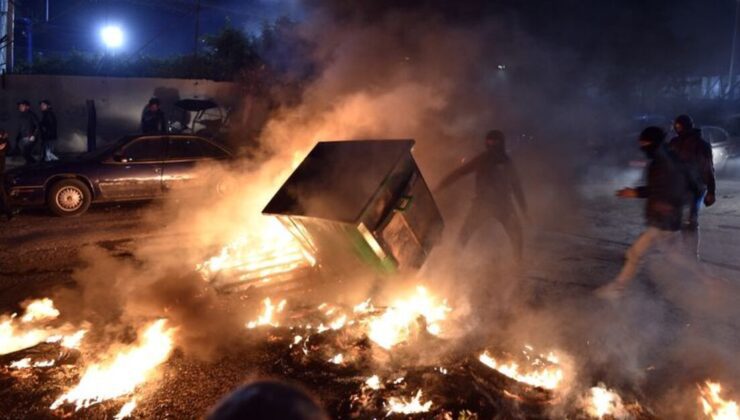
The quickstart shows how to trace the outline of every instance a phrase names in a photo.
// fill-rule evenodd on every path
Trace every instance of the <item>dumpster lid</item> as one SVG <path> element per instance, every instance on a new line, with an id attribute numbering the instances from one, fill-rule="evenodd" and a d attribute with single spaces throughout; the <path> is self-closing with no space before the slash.
<path id="1" fill-rule="evenodd" d="M 323 141 L 318 143 L 278 191 L 262 212 L 266 214 L 312 217 L 348 223 L 357 223 L 377 191 L 391 174 L 400 160 L 409 155 L 414 144 L 414 140 L 404 139 L 402 140 L 363 140 Z"/>

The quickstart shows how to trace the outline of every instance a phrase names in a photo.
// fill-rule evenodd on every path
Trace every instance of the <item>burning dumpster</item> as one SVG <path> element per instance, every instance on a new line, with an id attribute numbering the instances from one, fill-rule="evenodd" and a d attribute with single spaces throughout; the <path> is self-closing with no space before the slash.
<path id="1" fill-rule="evenodd" d="M 411 153 L 414 140 L 356 140 L 319 142 L 269 202 L 262 213 L 274 216 L 287 228 L 316 259 L 320 269 L 344 275 L 368 269 L 384 274 L 415 269 L 421 266 L 441 236 L 443 221 L 429 189 Z"/>

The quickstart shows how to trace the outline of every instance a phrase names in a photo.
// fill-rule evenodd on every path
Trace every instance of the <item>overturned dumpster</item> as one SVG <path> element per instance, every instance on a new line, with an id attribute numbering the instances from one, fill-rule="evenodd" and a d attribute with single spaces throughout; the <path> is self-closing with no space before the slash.
<path id="1" fill-rule="evenodd" d="M 429 189 L 411 153 L 414 140 L 355 140 L 319 142 L 269 202 L 262 213 L 277 217 L 316 259 L 320 269 L 341 275 L 348 275 L 367 270 L 383 274 L 419 269 L 440 238 L 443 227 L 443 220 Z"/>

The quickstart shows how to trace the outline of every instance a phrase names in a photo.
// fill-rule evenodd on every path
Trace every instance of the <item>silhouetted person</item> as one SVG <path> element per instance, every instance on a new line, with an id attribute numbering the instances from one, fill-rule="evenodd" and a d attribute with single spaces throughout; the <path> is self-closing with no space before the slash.
<path id="1" fill-rule="evenodd" d="M 691 117 L 687 115 L 679 115 L 674 122 L 674 129 L 677 135 L 670 142 L 670 148 L 683 163 L 687 166 L 690 173 L 700 187 L 696 193 L 688 197 L 689 207 L 688 217 L 684 220 L 682 228 L 683 239 L 689 253 L 694 257 L 699 258 L 699 212 L 702 202 L 708 207 L 714 204 L 716 197 L 716 185 L 711 144 L 702 138 L 700 130 L 695 128 Z"/>
<path id="2" fill-rule="evenodd" d="M 160 106 L 160 102 L 158 98 L 151 98 L 142 113 L 141 122 L 141 131 L 145 134 L 159 134 L 168 132 L 168 123 L 165 115 Z"/>
<path id="3" fill-rule="evenodd" d="M 58 158 L 54 153 L 58 139 L 57 128 L 57 120 L 50 101 L 48 100 L 44 100 L 40 102 L 41 116 L 41 120 L 39 124 L 39 133 L 41 138 L 43 149 L 43 160 L 48 162 L 58 160 Z"/>
<path id="4" fill-rule="evenodd" d="M 19 113 L 18 122 L 18 131 L 16 143 L 24 158 L 27 163 L 34 163 L 37 161 L 33 156 L 33 150 L 36 144 L 36 140 L 38 135 L 38 119 L 35 114 L 31 111 L 31 107 L 29 102 L 25 100 L 18 102 L 18 109 Z"/>
<path id="5" fill-rule="evenodd" d="M 527 205 L 518 174 L 511 159 L 506 152 L 504 134 L 498 130 L 488 132 L 485 138 L 486 150 L 448 175 L 438 186 L 437 191 L 441 191 L 468 174 L 475 174 L 476 180 L 476 196 L 460 232 L 459 243 L 464 246 L 476 230 L 489 225 L 491 221 L 496 220 L 502 224 L 510 240 L 515 258 L 520 262 L 523 252 L 523 234 L 520 219 L 515 208 L 515 200 L 522 213 L 526 214 Z"/>
<path id="6" fill-rule="evenodd" d="M 220 401 L 207 417 L 208 420 L 271 420 L 275 419 L 286 420 L 329 420 L 319 405 L 303 391 L 295 387 L 275 381 L 260 381 L 241 387 Z"/>
<path id="7" fill-rule="evenodd" d="M 9 221 L 13 216 L 13 213 L 10 207 L 5 189 L 5 176 L 4 174 L 6 162 L 6 156 L 10 146 L 8 133 L 4 130 L 0 130 L 0 211 L 5 214 Z"/>
<path id="8" fill-rule="evenodd" d="M 646 199 L 645 215 L 647 226 L 627 251 L 624 265 L 618 276 L 610 283 L 596 290 L 601 298 L 618 298 L 635 277 L 640 262 L 647 253 L 655 248 L 663 248 L 667 250 L 677 241 L 682 222 L 686 196 L 696 190 L 698 186 L 691 178 L 685 166 L 668 148 L 665 143 L 666 132 L 658 127 L 647 127 L 639 137 L 640 148 L 650 160 L 646 173 L 646 185 L 635 188 L 625 188 L 618 191 L 617 196 L 621 198 L 641 198 Z"/>

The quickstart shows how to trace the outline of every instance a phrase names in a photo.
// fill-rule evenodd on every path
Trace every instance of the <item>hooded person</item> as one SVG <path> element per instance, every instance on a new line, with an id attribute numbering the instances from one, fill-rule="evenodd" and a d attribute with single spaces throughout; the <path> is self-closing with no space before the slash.
<path id="1" fill-rule="evenodd" d="M 647 227 L 638 237 L 626 252 L 623 268 L 613 281 L 597 289 L 597 295 L 603 298 L 617 298 L 625 291 L 636 275 L 641 261 L 647 253 L 654 249 L 659 248 L 668 251 L 672 249 L 681 227 L 686 194 L 693 194 L 698 187 L 683 164 L 668 148 L 665 143 L 666 132 L 658 127 L 647 127 L 639 136 L 639 147 L 650 161 L 646 170 L 646 185 L 634 188 L 623 188 L 615 194 L 621 198 L 641 198 L 646 200 L 645 209 L 645 216 Z"/>
<path id="2" fill-rule="evenodd" d="M 142 113 L 141 122 L 141 132 L 145 134 L 160 134 L 168 132 L 168 123 L 165 115 L 161 108 L 160 101 L 158 98 L 151 98 Z"/>
<path id="3" fill-rule="evenodd" d="M 689 210 L 683 222 L 682 229 L 683 240 L 688 252 L 694 257 L 699 258 L 699 213 L 702 203 L 708 207 L 714 204 L 716 195 L 716 185 L 711 144 L 702 138 L 701 130 L 695 128 L 692 118 L 687 115 L 679 115 L 674 122 L 674 129 L 677 135 L 670 141 L 669 146 L 678 159 L 686 165 L 690 174 L 700 188 L 696 192 L 688 196 Z"/>
<path id="4" fill-rule="evenodd" d="M 459 243 L 464 247 L 475 232 L 494 220 L 502 224 L 510 240 L 515 258 L 520 262 L 523 254 L 523 233 L 519 216 L 516 211 L 516 203 L 522 213 L 526 214 L 527 206 L 526 201 L 518 174 L 514 165 L 505 148 L 505 134 L 499 130 L 492 130 L 485 135 L 485 144 L 486 150 L 445 177 L 438 187 L 437 192 L 442 191 L 468 174 L 475 174 L 476 182 L 475 191 L 476 195 L 459 235 Z"/>

